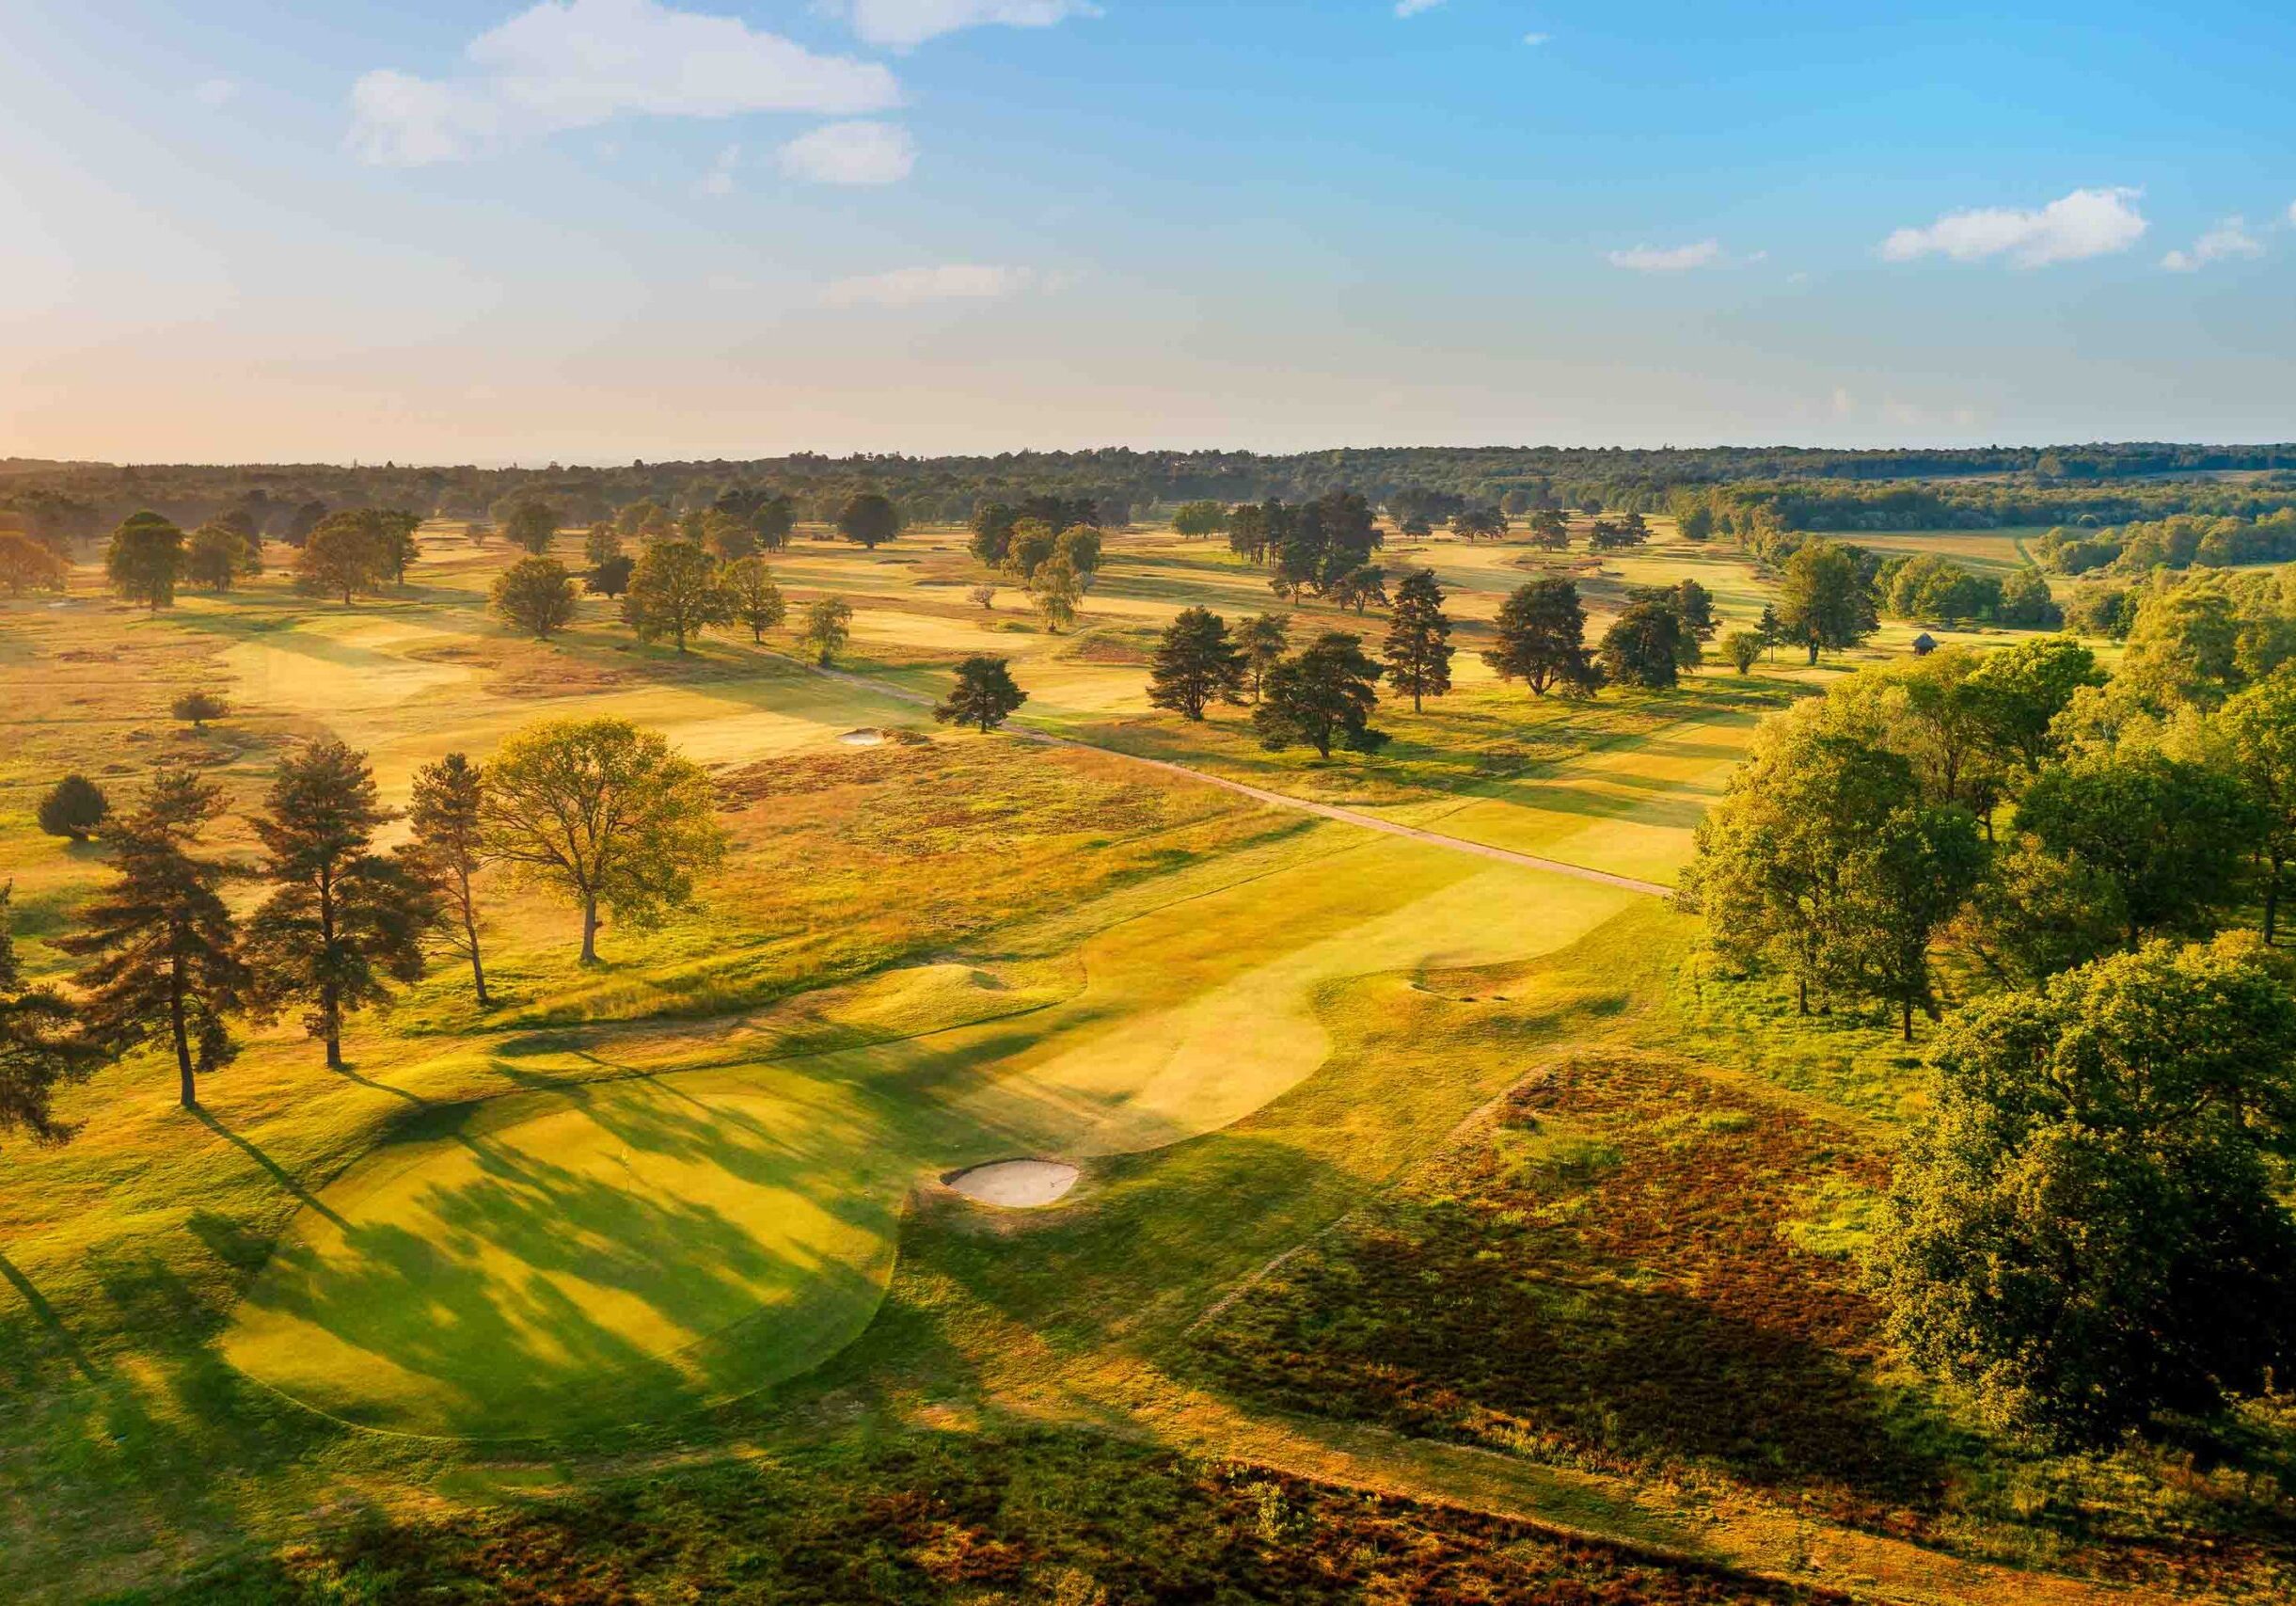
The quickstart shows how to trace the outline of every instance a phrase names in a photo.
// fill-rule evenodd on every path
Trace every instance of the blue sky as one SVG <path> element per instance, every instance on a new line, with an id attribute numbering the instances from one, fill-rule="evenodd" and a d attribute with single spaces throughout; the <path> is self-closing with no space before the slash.
<path id="1" fill-rule="evenodd" d="M 14 0 L 0 14 L 0 453 L 156 459 L 536 461 L 1098 445 L 1876 443 L 2296 437 L 2296 12 L 2266 6 L 1938 8 L 1325 0 L 1318 4 L 1042 0 L 406 0 L 315 6 Z"/>

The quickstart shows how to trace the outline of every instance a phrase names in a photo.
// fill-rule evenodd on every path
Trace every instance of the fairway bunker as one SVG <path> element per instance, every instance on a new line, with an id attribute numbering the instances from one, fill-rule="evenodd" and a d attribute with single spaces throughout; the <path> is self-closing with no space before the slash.
<path id="1" fill-rule="evenodd" d="M 840 736 L 838 739 L 844 745 L 860 748 L 872 748 L 883 745 L 886 739 L 885 734 L 880 729 L 865 728 L 849 731 Z"/>
<path id="2" fill-rule="evenodd" d="M 1054 1203 L 1070 1192 L 1081 1173 L 1075 1166 L 1054 1161 L 1026 1159 L 999 1162 L 974 1168 L 945 1178 L 946 1185 L 969 1199 L 1001 1208 L 1036 1210 Z"/>

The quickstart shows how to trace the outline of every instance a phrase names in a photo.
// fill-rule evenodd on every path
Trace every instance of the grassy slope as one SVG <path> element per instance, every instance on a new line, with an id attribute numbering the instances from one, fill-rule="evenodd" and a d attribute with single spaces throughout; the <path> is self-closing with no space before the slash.
<path id="1" fill-rule="evenodd" d="M 991 741 L 843 751 L 843 727 L 914 723 L 915 710 L 800 675 L 774 657 L 720 644 L 691 660 L 629 644 L 595 619 L 550 648 L 507 641 L 478 617 L 478 589 L 500 556 L 435 538 L 415 595 L 347 616 L 267 591 L 149 622 L 83 602 L 0 639 L 24 736 L 0 774 L 0 867 L 26 883 L 32 957 L 100 868 L 29 835 L 31 787 L 72 760 L 130 774 L 168 745 L 199 747 L 244 800 L 286 736 L 326 726 L 372 748 L 390 788 L 420 759 L 549 712 L 610 708 L 661 723 L 705 758 L 769 760 L 725 775 L 742 849 L 706 914 L 657 934 L 613 933 L 608 974 L 572 971 L 563 912 L 500 893 L 507 1010 L 479 1021 L 446 974 L 357 1034 L 351 1077 L 318 1073 L 308 1045 L 275 1032 L 214 1086 L 210 1117 L 188 1130 L 155 1077 L 123 1067 L 72 1098 L 90 1132 L 58 1154 L 9 1153 L 0 1352 L 22 1407 L 0 1428 L 7 1546 L 46 1591 L 74 1596 L 349 1503 L 393 1510 L 583 1485 L 614 1467 L 875 1429 L 1002 1435 L 1012 1419 L 1047 1417 L 1795 1572 L 1910 1579 L 1936 1598 L 1981 1598 L 2001 1581 L 1928 1552 L 1756 1504 L 1686 1511 L 1667 1482 L 1491 1457 L 1278 1411 L 1206 1380 L 1191 1326 L 1243 1283 L 1407 1174 L 1475 1110 L 1556 1052 L 1648 1030 L 1683 934 L 1656 906 L 1295 821 L 1101 758 Z M 1655 867 L 1680 859 L 1698 803 L 1772 687 L 1704 692 L 1689 728 L 1660 708 L 1534 709 L 1466 674 L 1454 735 L 1431 715 L 1398 760 L 1292 769 L 1287 785 L 1373 790 L 1398 810 L 1483 811 L 1489 829 Z M 931 689 L 950 657 L 1008 643 L 1048 723 L 1114 720 L 1156 740 L 1219 739 L 1140 723 L 1140 635 L 1192 598 L 1246 612 L 1266 594 L 1233 564 L 1151 536 L 1096 590 L 1085 636 L 1057 638 L 962 603 L 954 536 L 929 534 L 877 557 L 806 545 L 779 564 L 793 601 L 832 588 L 856 597 L 859 667 Z M 515 1432 L 559 1409 L 574 1430 L 656 1407 L 648 1426 L 519 1450 L 359 1433 L 286 1404 L 227 1365 L 313 1366 L 296 1322 L 324 1310 L 339 1352 L 316 1371 L 413 1424 Z M 1065 1207 L 1025 1218 L 983 1213 L 932 1185 L 940 1168 L 1043 1146 L 1099 1157 Z M 233 676 L 248 714 L 195 743 L 160 726 L 161 687 Z M 1520 574 L 1518 549 L 1437 550 L 1472 636 Z M 1716 555 L 1669 549 L 1589 579 L 1596 596 L 1694 564 L 1741 612 L 1753 594 Z M 758 1295 L 799 1301 L 805 1322 L 705 1352 L 708 1336 Z M 704 1277 L 668 1280 L 660 1263 L 695 1240 L 715 1253 Z M 752 1393 L 832 1347 L 874 1309 L 865 1331 L 814 1371 Z M 444 1345 L 428 1313 L 487 1344 Z M 822 1218 L 786 1219 L 800 1194 Z"/>

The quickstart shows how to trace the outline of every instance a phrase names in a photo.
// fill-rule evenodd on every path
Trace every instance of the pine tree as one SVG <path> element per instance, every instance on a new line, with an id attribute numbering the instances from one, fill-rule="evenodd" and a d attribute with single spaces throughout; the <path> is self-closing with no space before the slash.
<path id="1" fill-rule="evenodd" d="M 1180 712 L 1190 721 L 1201 721 L 1209 705 L 1216 699 L 1240 704 L 1246 669 L 1243 654 L 1230 639 L 1224 619 L 1198 606 L 1183 610 L 1166 629 L 1151 660 L 1148 700 L 1152 706 Z"/>
<path id="2" fill-rule="evenodd" d="M 1248 616 L 1241 622 L 1235 633 L 1235 640 L 1243 659 L 1251 685 L 1252 701 L 1256 704 L 1260 701 L 1266 673 L 1283 659 L 1289 644 L 1289 617 L 1279 612 Z"/>
<path id="3" fill-rule="evenodd" d="M 420 937 L 437 919 L 436 897 L 403 862 L 371 851 L 372 832 L 395 816 L 381 805 L 366 759 L 337 740 L 311 742 L 283 761 L 255 828 L 267 852 L 263 874 L 277 888 L 250 921 L 248 949 L 258 974 L 257 1000 L 266 1011 L 299 1002 L 307 1033 L 325 1043 L 328 1068 L 341 1069 L 340 1035 L 346 1015 L 388 997 L 391 982 L 411 983 L 424 972 Z"/>
<path id="4" fill-rule="evenodd" d="M 1448 643 L 1452 628 L 1442 610 L 1445 596 L 1433 570 L 1418 570 L 1405 577 L 1399 586 L 1385 647 L 1387 677 L 1398 692 L 1411 694 L 1415 712 L 1421 711 L 1423 696 L 1445 696 L 1451 688 L 1449 667 L 1455 649 Z"/>
<path id="5" fill-rule="evenodd" d="M 998 725 L 1027 701 L 1027 694 L 1017 687 L 1010 676 L 1007 660 L 980 656 L 966 659 L 957 668 L 955 684 L 948 701 L 935 708 L 935 720 L 944 723 L 975 724 L 984 735 Z"/>
<path id="6" fill-rule="evenodd" d="M 462 754 L 454 752 L 417 771 L 409 815 L 415 836 L 406 852 L 412 869 L 432 886 L 443 904 L 444 918 L 438 926 L 451 950 L 468 959 L 477 1002 L 483 1010 L 491 1006 L 481 949 L 474 888 L 475 878 L 489 860 L 481 825 L 485 785 L 482 771 Z"/>
<path id="7" fill-rule="evenodd" d="M 1377 685 L 1382 666 L 1361 651 L 1358 635 L 1328 631 L 1295 657 L 1279 663 L 1265 676 L 1265 699 L 1255 711 L 1254 722 L 1263 746 L 1274 752 L 1302 741 L 1313 746 L 1321 757 L 1329 759 L 1335 741 L 1357 752 L 1372 752 L 1386 742 L 1386 734 L 1370 727 L 1369 719 L 1378 701 Z"/>
<path id="8" fill-rule="evenodd" d="M 1544 696 L 1550 688 L 1589 695 L 1599 686 L 1599 672 L 1590 660 L 1584 642 L 1585 614 L 1573 581 L 1547 576 L 1518 588 L 1501 606 L 1496 623 L 1496 645 L 1483 654 L 1484 660 L 1505 679 L 1525 679 L 1536 695 Z"/>
<path id="9" fill-rule="evenodd" d="M 83 1078 L 100 1058 L 95 1047 L 72 1030 L 79 1011 L 53 989 L 26 986 L 13 946 L 8 907 L 12 887 L 0 884 L 0 1133 L 24 1130 L 37 1142 L 55 1144 L 69 1138 L 71 1129 L 56 1121 L 52 1111 L 53 1091 L 59 1083 Z"/>
<path id="10" fill-rule="evenodd" d="M 185 1108 L 197 1108 L 196 1077 L 227 1065 L 238 1052 L 225 1021 L 242 1010 L 250 983 L 230 912 L 218 893 L 226 869 L 191 852 L 200 832 L 221 808 L 220 793 L 187 771 L 156 772 L 135 812 L 113 830 L 115 883 L 82 916 L 83 930 L 59 941 L 64 951 L 89 961 L 75 977 L 86 1039 L 103 1052 L 115 1057 L 158 1037 L 172 1046 L 179 1071 L 181 1102 Z"/>

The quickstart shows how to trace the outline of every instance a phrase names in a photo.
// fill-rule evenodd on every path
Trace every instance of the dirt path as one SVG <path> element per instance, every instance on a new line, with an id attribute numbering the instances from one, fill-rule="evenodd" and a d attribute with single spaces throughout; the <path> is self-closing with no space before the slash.
<path id="1" fill-rule="evenodd" d="M 1153 758 L 1056 735 L 1025 725 L 1012 725 L 1013 732 L 1040 744 L 1090 751 L 1224 788 L 1269 805 L 1288 809 L 1455 851 L 1659 898 L 1672 898 L 1671 887 L 1556 860 L 1502 849 L 1400 823 L 1356 810 L 1300 799 L 1167 760 Z M 932 707 L 932 698 L 878 679 L 807 664 L 818 675 L 914 706 Z"/>

